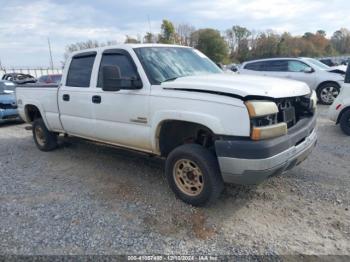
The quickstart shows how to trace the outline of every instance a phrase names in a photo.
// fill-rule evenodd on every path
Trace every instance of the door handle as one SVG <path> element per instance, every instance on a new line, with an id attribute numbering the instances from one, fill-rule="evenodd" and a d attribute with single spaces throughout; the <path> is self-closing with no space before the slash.
<path id="1" fill-rule="evenodd" d="M 69 94 L 63 94 L 62 99 L 63 97 L 63 101 L 69 101 L 70 99 L 70 98 Z"/>
<path id="2" fill-rule="evenodd" d="M 93 95 L 95 96 L 92 96 L 92 102 L 96 104 L 100 104 L 101 102 L 101 96 L 97 95 Z"/>

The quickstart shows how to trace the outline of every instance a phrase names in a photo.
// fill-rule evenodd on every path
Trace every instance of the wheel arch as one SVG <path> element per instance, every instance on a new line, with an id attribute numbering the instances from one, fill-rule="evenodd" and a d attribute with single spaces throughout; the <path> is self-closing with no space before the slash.
<path id="1" fill-rule="evenodd" d="M 41 107 L 41 106 L 35 103 L 26 103 L 24 107 L 24 111 L 25 121 L 28 123 L 33 123 L 36 119 L 40 118 L 43 119 L 44 122 L 47 128 L 49 128 L 49 126 L 47 120 L 45 116 L 44 111 Z"/>
<path id="2" fill-rule="evenodd" d="M 219 119 L 211 115 L 204 114 L 192 112 L 174 111 L 162 111 L 155 114 L 151 122 L 151 128 L 152 146 L 154 153 L 160 155 L 161 153 L 159 142 L 160 135 L 162 127 L 165 123 L 172 121 L 179 121 L 184 122 L 190 124 L 203 126 L 213 134 L 224 134 L 225 132 L 223 125 L 220 123 Z"/>
<path id="3" fill-rule="evenodd" d="M 338 87 L 341 88 L 341 85 L 336 81 L 331 80 L 327 80 L 325 81 L 324 81 L 318 84 L 318 85 L 316 89 L 317 93 L 319 91 L 319 87 L 320 88 L 324 85 L 330 83 L 334 84 Z"/>
<path id="4" fill-rule="evenodd" d="M 345 112 L 350 110 L 350 105 L 346 107 L 341 110 L 339 114 L 337 119 L 336 124 L 339 124 L 340 120 L 342 116 Z"/>
<path id="5" fill-rule="evenodd" d="M 203 124 L 198 122 L 181 120 L 175 119 L 167 119 L 160 122 L 157 126 L 155 135 L 155 144 L 157 153 L 162 156 L 166 156 L 175 148 L 183 144 L 189 143 L 193 143 L 202 145 L 206 147 L 210 147 L 214 145 L 213 144 L 215 134 L 212 129 Z"/>

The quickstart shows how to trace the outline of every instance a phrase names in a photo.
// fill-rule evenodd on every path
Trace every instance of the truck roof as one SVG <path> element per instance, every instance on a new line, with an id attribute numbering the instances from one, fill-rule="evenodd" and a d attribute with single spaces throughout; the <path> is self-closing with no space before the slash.
<path id="1" fill-rule="evenodd" d="M 85 52 L 96 51 L 102 51 L 108 49 L 126 49 L 133 48 L 152 47 L 172 47 L 189 48 L 193 48 L 191 47 L 173 44 L 157 44 L 153 43 L 141 44 L 132 44 L 126 43 L 128 44 L 123 44 L 111 45 L 100 47 L 85 49 L 77 51 L 72 52 L 71 55 L 73 55 Z"/>

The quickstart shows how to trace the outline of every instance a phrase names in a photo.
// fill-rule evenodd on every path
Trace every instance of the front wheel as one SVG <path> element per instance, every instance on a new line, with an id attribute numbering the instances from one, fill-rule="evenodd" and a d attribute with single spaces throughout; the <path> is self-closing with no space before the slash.
<path id="1" fill-rule="evenodd" d="M 41 119 L 36 119 L 33 124 L 32 130 L 35 143 L 39 150 L 44 151 L 49 151 L 54 150 L 57 146 L 57 135 L 54 133 L 49 131 L 45 125 L 44 121 Z"/>
<path id="2" fill-rule="evenodd" d="M 170 187 L 177 197 L 186 203 L 196 206 L 202 206 L 216 199 L 221 193 L 224 187 L 224 185 L 218 164 L 216 156 L 206 148 L 196 144 L 186 144 L 181 146 L 180 146 L 173 150 L 168 157 L 166 163 L 166 176 Z"/>
<path id="3" fill-rule="evenodd" d="M 349 109 L 343 113 L 341 117 L 339 123 L 340 121 L 340 125 L 341 129 L 345 134 L 350 136 L 350 109 Z"/>
<path id="4" fill-rule="evenodd" d="M 321 103 L 327 105 L 331 105 L 337 96 L 339 95 L 340 89 L 338 85 L 334 83 L 325 83 L 319 87 L 317 91 L 318 99 L 320 102 Z"/>

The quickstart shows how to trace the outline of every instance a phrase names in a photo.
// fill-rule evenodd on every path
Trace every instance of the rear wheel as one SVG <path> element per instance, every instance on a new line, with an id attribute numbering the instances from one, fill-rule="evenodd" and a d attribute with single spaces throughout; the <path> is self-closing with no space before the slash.
<path id="1" fill-rule="evenodd" d="M 331 105 L 335 99 L 339 94 L 340 90 L 339 86 L 335 83 L 325 83 L 320 86 L 317 91 L 318 99 L 320 102 L 321 103 L 327 105 Z"/>
<path id="2" fill-rule="evenodd" d="M 33 131 L 33 136 L 35 143 L 39 150 L 44 151 L 49 151 L 54 150 L 57 146 L 57 135 L 54 133 L 49 131 L 46 127 L 44 121 L 40 118 L 41 119 L 36 119 L 33 124 L 32 133 Z"/>
<path id="3" fill-rule="evenodd" d="M 187 144 L 175 148 L 168 156 L 166 164 L 166 176 L 170 187 L 178 198 L 187 203 L 196 206 L 202 206 L 214 200 L 219 196 L 223 189 L 224 185 L 219 168 L 217 160 L 214 154 L 202 146 L 195 144 Z"/>
<path id="4" fill-rule="evenodd" d="M 339 123 L 340 121 L 340 125 L 341 129 L 345 134 L 350 136 L 350 109 L 349 109 L 343 113 L 341 117 Z"/>

